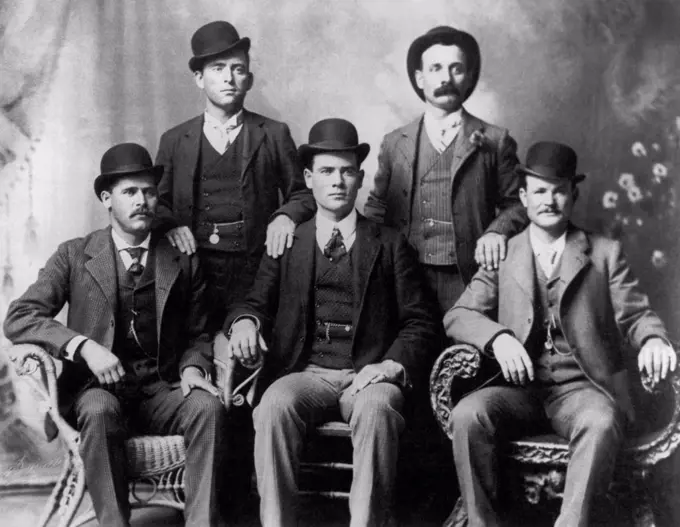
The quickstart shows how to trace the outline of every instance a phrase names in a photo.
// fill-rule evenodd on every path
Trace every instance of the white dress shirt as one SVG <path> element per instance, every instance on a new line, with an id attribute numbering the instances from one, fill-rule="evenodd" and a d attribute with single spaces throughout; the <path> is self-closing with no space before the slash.
<path id="1" fill-rule="evenodd" d="M 462 125 L 462 109 L 459 110 L 439 119 L 435 117 L 429 112 L 425 112 L 424 119 L 424 126 L 428 136 L 434 148 L 441 153 L 454 141 Z"/>
<path id="2" fill-rule="evenodd" d="M 355 240 L 356 236 L 357 215 L 356 208 L 347 216 L 339 222 L 334 222 L 317 213 L 315 218 L 316 226 L 316 240 L 319 248 L 323 251 L 331 238 L 334 228 L 338 228 L 343 238 L 343 243 L 348 253 Z"/>
<path id="3" fill-rule="evenodd" d="M 224 154 L 229 145 L 234 142 L 243 127 L 243 110 L 242 109 L 223 123 L 206 111 L 204 115 L 204 120 L 203 131 L 209 142 L 218 153 Z"/>
<path id="4" fill-rule="evenodd" d="M 145 267 L 148 257 L 150 238 L 149 233 L 143 242 L 136 246 L 131 245 L 124 240 L 113 228 L 111 232 L 114 245 L 123 262 L 127 271 L 132 264 L 132 258 L 126 249 L 137 247 L 144 248 L 140 261 L 140 264 Z M 88 339 L 87 337 L 80 335 L 73 338 L 68 342 L 64 351 L 64 358 L 71 361 L 74 361 L 74 355 L 81 343 Z"/>
<path id="5" fill-rule="evenodd" d="M 532 249 L 547 278 L 551 277 L 554 270 L 555 266 L 560 259 L 565 249 L 566 243 L 566 231 L 556 240 L 550 243 L 546 243 L 540 240 L 535 232 L 537 228 L 534 224 L 530 224 L 529 229 L 529 235 Z"/>

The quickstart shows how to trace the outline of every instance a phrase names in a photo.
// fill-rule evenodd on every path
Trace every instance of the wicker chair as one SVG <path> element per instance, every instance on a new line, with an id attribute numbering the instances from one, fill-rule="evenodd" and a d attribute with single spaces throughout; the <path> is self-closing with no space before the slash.
<path id="1" fill-rule="evenodd" d="M 63 419 L 58 410 L 56 365 L 51 356 L 40 347 L 33 345 L 17 345 L 10 348 L 9 353 L 18 376 L 29 384 L 41 408 L 54 424 L 66 449 L 66 455 L 62 472 L 53 489 L 37 525 L 41 527 L 47 526 L 53 517 L 59 517 L 58 527 L 79 526 L 95 518 L 95 512 L 91 509 L 73 519 L 84 497 L 85 487 L 83 464 L 79 452 L 79 434 Z M 126 442 L 130 479 L 130 500 L 132 508 L 151 506 L 162 506 L 184 511 L 185 502 L 184 487 L 185 448 L 183 436 L 134 436 Z M 226 363 L 215 359 L 216 378 L 215 383 L 220 391 L 221 399 L 228 410 L 232 404 L 240 407 L 245 401 L 241 392 L 260 370 L 257 370 L 235 389 L 232 389 L 234 366 L 233 361 Z"/>
<path id="2" fill-rule="evenodd" d="M 608 504 L 607 511 L 610 515 L 625 513 L 625 520 L 614 519 L 614 525 L 654 526 L 655 520 L 652 504 L 656 501 L 650 490 L 654 487 L 652 478 L 660 464 L 674 453 L 680 443 L 680 367 L 669 378 L 658 386 L 653 386 L 651 381 L 644 378 L 635 400 L 638 414 L 643 413 L 648 421 L 653 421 L 653 427 L 628 438 L 618 459 L 614 479 L 604 500 Z M 554 512 L 562 496 L 567 465 L 570 456 L 567 442 L 552 434 L 524 438 L 509 443 L 501 455 L 501 495 L 505 495 L 507 502 L 512 504 L 512 509 L 523 509 L 525 514 Z M 430 376 L 430 402 L 436 418 L 443 431 L 451 438 L 450 415 L 455 405 L 464 395 L 480 385 L 487 376 L 489 364 L 477 349 L 469 345 L 462 344 L 447 348 L 437 359 Z M 467 526 L 467 515 L 460 497 L 444 527 Z"/>

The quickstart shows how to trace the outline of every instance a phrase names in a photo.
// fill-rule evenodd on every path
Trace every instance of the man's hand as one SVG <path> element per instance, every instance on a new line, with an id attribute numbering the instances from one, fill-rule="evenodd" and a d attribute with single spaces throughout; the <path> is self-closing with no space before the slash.
<path id="1" fill-rule="evenodd" d="M 365 366 L 355 377 L 350 388 L 350 395 L 356 394 L 370 384 L 382 382 L 397 384 L 404 371 L 403 366 L 395 361 L 389 359 L 381 362 Z"/>
<path id="2" fill-rule="evenodd" d="M 181 371 L 181 381 L 180 386 L 184 397 L 188 396 L 192 389 L 196 388 L 201 389 L 215 396 L 219 396 L 219 390 L 208 381 L 203 375 L 202 371 L 198 368 L 194 366 L 188 366 Z"/>
<path id="3" fill-rule="evenodd" d="M 256 324 L 249 318 L 244 318 L 233 324 L 231 332 L 231 337 L 229 341 L 228 351 L 229 357 L 234 357 L 247 366 L 252 365 L 258 362 L 260 358 L 260 352 L 268 350 L 267 346 L 262 335 L 258 332 Z"/>
<path id="4" fill-rule="evenodd" d="M 534 371 L 532 362 L 527 352 L 523 346 L 516 338 L 511 335 L 504 333 L 495 338 L 492 344 L 494 355 L 501 368 L 504 378 L 509 382 L 519 385 L 524 385 L 534 380 Z"/>
<path id="5" fill-rule="evenodd" d="M 89 368 L 97 378 L 101 385 L 112 385 L 122 380 L 125 375 L 125 371 L 118 357 L 109 350 L 91 339 L 88 339 L 83 342 L 80 352 L 81 356 Z"/>
<path id="6" fill-rule="evenodd" d="M 655 384 L 667 377 L 669 371 L 675 371 L 677 363 L 677 357 L 675 351 L 662 338 L 650 338 L 645 343 L 639 353 L 638 358 L 638 366 L 641 373 L 646 373 L 648 376 L 653 378 Z"/>
<path id="7" fill-rule="evenodd" d="M 492 232 L 490 232 L 483 235 L 477 242 L 475 253 L 475 261 L 482 267 L 488 270 L 498 269 L 500 262 L 505 259 L 506 255 L 507 240 L 507 236 Z"/>
<path id="8" fill-rule="evenodd" d="M 173 247 L 177 247 L 181 252 L 190 255 L 196 252 L 196 244 L 194 236 L 188 226 L 180 226 L 169 230 L 166 234 L 167 239 L 169 240 Z"/>
<path id="9" fill-rule="evenodd" d="M 277 258 L 283 254 L 286 248 L 290 249 L 293 245 L 294 233 L 296 225 L 291 218 L 284 214 L 279 214 L 268 224 L 265 244 L 267 249 L 267 254 L 273 258 Z"/>

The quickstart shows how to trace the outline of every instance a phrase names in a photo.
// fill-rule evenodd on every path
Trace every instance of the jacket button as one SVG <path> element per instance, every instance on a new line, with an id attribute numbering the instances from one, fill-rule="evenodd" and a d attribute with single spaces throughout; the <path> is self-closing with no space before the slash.
<path id="1" fill-rule="evenodd" d="M 402 189 L 402 192 L 403 196 L 407 196 L 408 195 L 408 191 L 406 189 Z"/>

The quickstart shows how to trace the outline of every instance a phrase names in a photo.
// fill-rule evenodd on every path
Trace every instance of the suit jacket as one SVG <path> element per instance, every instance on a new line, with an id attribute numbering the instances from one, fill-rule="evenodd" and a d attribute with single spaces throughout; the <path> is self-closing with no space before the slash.
<path id="1" fill-rule="evenodd" d="M 263 252 L 267 226 L 274 214 L 285 214 L 298 224 L 310 218 L 317 208 L 310 190 L 306 187 L 297 157 L 296 148 L 287 125 L 244 109 L 242 133 L 244 137 L 241 161 L 241 189 L 244 200 L 244 236 L 249 254 L 259 255 Z M 164 173 L 159 185 L 159 223 L 165 230 L 181 224 L 193 228 L 195 180 L 199 169 L 199 156 L 204 117 L 200 115 L 173 128 L 162 135 L 155 164 L 164 165 Z M 283 196 L 284 204 L 280 206 L 279 192 Z"/>
<path id="2" fill-rule="evenodd" d="M 564 283 L 563 294 L 557 301 L 564 335 L 578 363 L 589 380 L 611 397 L 631 416 L 632 410 L 625 366 L 624 350 L 629 349 L 625 341 L 638 350 L 649 337 L 668 338 L 664 325 L 657 315 L 652 311 L 647 297 L 638 289 L 638 283 L 623 255 L 621 243 L 604 237 L 587 233 L 570 225 L 561 264 L 561 279 Z M 469 343 L 488 353 L 487 347 L 500 332 L 510 329 L 521 343 L 526 344 L 535 320 L 534 309 L 536 283 L 533 251 L 528 229 L 509 241 L 507 256 L 497 271 L 479 270 L 457 303 L 445 314 L 444 323 L 447 334 L 458 341 Z"/>
<path id="3" fill-rule="evenodd" d="M 350 252 L 354 266 L 354 335 L 352 343 L 352 357 L 356 372 L 368 364 L 391 359 L 403 365 L 410 380 L 415 383 L 428 369 L 436 353 L 438 321 L 431 315 L 437 311 L 425 296 L 420 268 L 413 252 L 406 239 L 395 231 L 358 216 L 356 240 Z M 277 259 L 264 255 L 252 289 L 243 303 L 235 306 L 225 321 L 225 328 L 229 328 L 237 317 L 247 315 L 254 315 L 260 320 L 262 333 L 269 342 L 265 363 L 266 370 L 264 386 L 271 379 L 304 367 L 305 343 L 313 337 L 313 291 L 315 276 L 316 222 L 312 219 L 297 227 L 293 247 Z"/>
<path id="4" fill-rule="evenodd" d="M 40 271 L 37 279 L 22 296 L 11 303 L 4 324 L 5 336 L 15 344 L 28 343 L 40 345 L 56 358 L 63 358 L 63 351 L 72 338 L 82 334 L 112 351 L 114 341 L 117 304 L 117 281 L 115 248 L 110 227 L 92 232 L 87 236 L 62 243 Z M 155 251 L 156 326 L 158 338 L 157 354 L 160 374 L 163 379 L 172 382 L 178 382 L 181 370 L 188 366 L 196 366 L 211 372 L 212 364 L 212 349 L 208 335 L 203 332 L 206 316 L 203 301 L 205 285 L 195 256 L 189 257 L 172 247 L 163 236 L 152 236 L 150 249 Z M 96 379 L 85 364 L 64 360 L 64 370 L 57 381 L 63 412 L 67 412 L 74 396 L 89 384 L 94 384 Z M 53 319 L 68 301 L 69 306 L 66 326 Z"/>
<path id="5" fill-rule="evenodd" d="M 462 117 L 463 121 L 454 148 L 454 159 L 451 169 L 451 185 L 449 198 L 452 204 L 457 259 L 461 274 L 466 283 L 470 281 L 477 268 L 474 257 L 477 240 L 486 232 L 496 232 L 510 237 L 520 231 L 526 224 L 526 215 L 518 197 L 518 180 L 513 170 L 518 161 L 516 154 L 516 143 L 506 129 L 499 128 L 483 121 L 463 110 Z M 370 193 L 365 206 L 365 215 L 371 219 L 395 227 L 408 236 L 410 225 L 417 166 L 416 158 L 419 133 L 425 133 L 422 116 L 413 122 L 386 135 L 381 145 L 373 188 Z M 475 131 L 484 135 L 483 144 L 476 146 L 470 139 Z"/>

